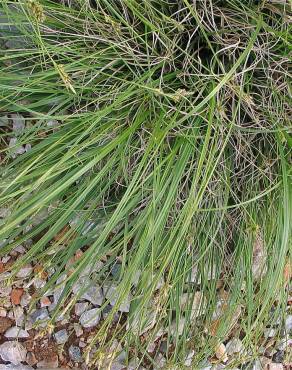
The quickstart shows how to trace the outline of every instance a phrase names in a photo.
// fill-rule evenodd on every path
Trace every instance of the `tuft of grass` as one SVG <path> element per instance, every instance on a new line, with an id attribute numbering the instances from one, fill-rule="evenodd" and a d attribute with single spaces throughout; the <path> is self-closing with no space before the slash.
<path id="1" fill-rule="evenodd" d="M 287 280 L 284 273 L 287 261 L 291 260 L 291 82 L 288 66 L 291 43 L 290 6 L 288 1 L 244 1 L 132 0 L 2 1 L 0 7 L 1 28 L 0 81 L 1 115 L 18 113 L 25 117 L 26 129 L 18 138 L 17 145 L 30 144 L 32 149 L 12 160 L 12 148 L 7 145 L 14 132 L 0 128 L 1 183 L 0 188 L 0 207 L 9 209 L 10 213 L 2 222 L 0 232 L 1 254 L 8 253 L 19 244 L 32 242 L 26 254 L 13 265 L 11 280 L 23 265 L 36 260 L 45 271 L 54 266 L 55 271 L 39 295 L 59 284 L 62 275 L 65 288 L 54 312 L 51 326 L 59 312 L 68 313 L 78 297 L 71 295 L 72 288 L 85 274 L 84 289 L 94 283 L 104 286 L 112 277 L 109 273 L 118 263 L 122 269 L 117 280 L 118 298 L 110 314 L 100 324 L 92 344 L 98 343 L 99 349 L 90 361 L 102 367 L 116 337 L 127 347 L 129 360 L 137 356 L 150 367 L 156 361 L 147 351 L 147 344 L 162 337 L 167 341 L 167 365 L 183 367 L 188 353 L 194 348 L 193 369 L 214 354 L 218 345 L 236 333 L 248 349 L 240 361 L 255 357 L 263 340 L 262 333 L 266 325 L 277 318 L 271 315 L 271 307 L 276 304 L 278 317 L 284 314 L 287 291 Z M 129 315 L 120 315 L 117 324 L 113 325 L 113 318 L 126 298 L 131 300 Z M 102 267 L 95 269 L 97 261 L 103 261 Z"/>

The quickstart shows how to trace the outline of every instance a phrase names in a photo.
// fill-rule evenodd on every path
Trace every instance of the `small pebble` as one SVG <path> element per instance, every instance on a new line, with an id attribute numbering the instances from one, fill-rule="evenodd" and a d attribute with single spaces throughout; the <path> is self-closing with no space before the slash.
<path id="1" fill-rule="evenodd" d="M 7 310 L 4 308 L 0 307 L 0 317 L 6 317 L 7 313 Z"/>
<path id="2" fill-rule="evenodd" d="M 68 333 L 66 329 L 63 329 L 59 331 L 54 334 L 55 339 L 57 343 L 58 344 L 62 344 L 66 343 L 69 337 L 68 338 Z"/>
<path id="3" fill-rule="evenodd" d="M 69 348 L 69 355 L 72 361 L 77 362 L 81 362 L 82 360 L 81 351 L 79 347 L 71 345 Z"/>
<path id="4" fill-rule="evenodd" d="M 76 323 L 73 324 L 73 325 L 76 336 L 76 337 L 80 337 L 83 333 L 83 330 L 80 324 Z"/>

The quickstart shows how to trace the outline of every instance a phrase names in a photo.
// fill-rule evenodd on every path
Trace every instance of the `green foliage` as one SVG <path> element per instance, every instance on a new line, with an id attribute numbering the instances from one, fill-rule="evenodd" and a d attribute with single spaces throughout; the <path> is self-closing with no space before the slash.
<path id="1" fill-rule="evenodd" d="M 69 301 L 71 288 L 82 272 L 95 261 L 104 261 L 104 267 L 96 272 L 93 268 L 90 277 L 102 286 L 117 261 L 123 262 L 119 282 L 119 298 L 111 314 L 101 325 L 95 339 L 101 345 L 98 361 L 115 336 L 123 340 L 131 355 L 135 353 L 153 361 L 144 349 L 162 327 L 166 330 L 168 363 L 182 366 L 189 349 L 195 348 L 194 365 L 214 353 L 214 348 L 235 327 L 255 355 L 264 325 L 270 320 L 270 310 L 275 300 L 285 301 L 284 268 L 287 258 L 291 258 L 291 161 L 291 124 L 289 120 L 289 96 L 288 49 L 292 43 L 289 28 L 289 6 L 286 2 L 224 1 L 153 0 L 41 1 L 12 2 L 1 0 L 1 42 L 4 46 L 0 52 L 0 108 L 3 113 L 20 112 L 26 119 L 27 127 L 18 140 L 32 145 L 31 150 L 13 160 L 7 144 L 13 133 L 1 130 L 0 156 L 4 163 L 1 170 L 0 205 L 13 211 L 1 226 L 0 238 L 5 241 L 1 254 L 30 239 L 34 242 L 25 256 L 14 264 L 15 274 L 24 263 L 37 260 L 45 269 L 54 266 L 56 270 L 44 290 L 53 286 L 64 271 L 68 272 L 62 300 L 55 315 L 66 301 L 67 312 L 75 301 Z M 120 304 L 130 293 L 132 298 L 128 322 L 123 319 L 113 328 L 112 319 Z M 194 298 L 199 291 L 202 296 L 198 314 L 192 312 Z M 218 320 L 218 302 L 223 291 L 227 299 Z M 219 323 L 215 335 L 209 335 L 216 316 Z M 150 315 L 152 321 L 143 336 L 139 336 Z M 71 259 L 80 248 L 84 253 L 74 263 Z M 57 128 L 46 125 L 51 120 L 58 120 Z M 163 277 L 164 283 L 159 290 L 156 285 Z"/>

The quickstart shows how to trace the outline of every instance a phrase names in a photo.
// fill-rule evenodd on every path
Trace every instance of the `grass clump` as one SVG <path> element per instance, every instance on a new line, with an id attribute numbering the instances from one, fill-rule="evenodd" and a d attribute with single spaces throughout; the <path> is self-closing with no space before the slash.
<path id="1" fill-rule="evenodd" d="M 17 145 L 31 144 L 30 150 L 12 160 L 13 150 L 8 144 L 14 132 L 1 130 L 1 181 L 0 206 L 11 212 L 1 224 L 2 255 L 22 243 L 31 243 L 28 252 L 12 266 L 14 274 L 27 262 L 36 261 L 46 270 L 54 266 L 55 272 L 42 290 L 51 289 L 62 275 L 66 284 L 52 321 L 61 310 L 68 312 L 78 297 L 70 294 L 73 286 L 85 276 L 84 287 L 98 283 L 102 288 L 110 280 L 116 280 L 118 295 L 112 311 L 100 324 L 93 342 L 99 343 L 99 350 L 91 360 L 101 366 L 115 337 L 120 339 L 128 349 L 129 358 L 137 355 L 150 366 L 156 361 L 147 351 L 147 344 L 162 337 L 167 341 L 167 364 L 183 368 L 187 354 L 193 349 L 192 367 L 197 368 L 200 362 L 213 355 L 232 332 L 241 337 L 248 350 L 240 361 L 254 356 L 262 339 L 263 328 L 272 320 L 270 310 L 276 300 L 278 311 L 284 310 L 287 291 L 287 264 L 291 258 L 291 129 L 289 57 L 291 38 L 289 32 L 290 6 L 288 1 L 171 1 L 102 0 L 96 1 L 1 1 L 2 44 L 0 82 L 1 112 L 5 114 L 18 113 L 25 117 L 26 128 L 17 138 Z M 126 298 L 130 301 L 129 313 L 120 315 L 117 324 L 113 325 L 113 317 Z M 119 274 L 112 276 L 111 271 L 119 266 Z"/>

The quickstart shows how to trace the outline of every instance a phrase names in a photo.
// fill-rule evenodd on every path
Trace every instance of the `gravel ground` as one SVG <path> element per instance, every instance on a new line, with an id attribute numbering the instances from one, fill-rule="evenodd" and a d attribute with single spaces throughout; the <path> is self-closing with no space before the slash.
<path id="1" fill-rule="evenodd" d="M 24 246 L 20 245 L 9 254 L 3 257 L 0 264 L 0 369 L 59 368 L 57 367 L 90 369 L 84 359 L 84 355 L 98 327 L 99 323 L 110 311 L 111 305 L 101 312 L 100 307 L 106 298 L 114 305 L 115 285 L 104 284 L 103 289 L 96 285 L 92 285 L 82 294 L 69 314 L 65 316 L 60 315 L 54 327 L 50 329 L 47 324 L 62 293 L 64 276 L 60 278 L 57 285 L 47 294 L 38 301 L 34 310 L 28 312 L 29 304 L 53 273 L 54 269 L 45 272 L 38 264 L 25 265 L 18 273 L 13 285 L 6 285 L 7 279 L 10 275 L 10 268 L 13 262 L 22 257 L 26 250 Z M 260 369 L 275 370 L 292 369 L 292 364 L 288 362 L 292 346 L 292 317 L 291 313 L 292 301 L 291 296 L 287 303 L 287 313 L 281 337 L 277 337 L 279 330 L 275 327 L 265 329 L 265 336 L 267 340 L 266 348 L 260 349 L 261 356 L 251 363 L 243 364 L 239 368 L 256 370 Z M 211 370 L 228 369 L 229 360 L 244 350 L 243 344 L 239 338 L 229 338 L 229 342 L 219 345 L 215 357 L 207 360 L 201 370 Z M 122 343 L 114 341 L 112 350 L 118 353 L 118 358 L 111 363 L 107 368 L 113 370 L 136 369 L 139 359 L 134 359 L 126 366 L 124 361 L 126 356 Z M 148 348 L 149 355 L 154 352 L 155 369 L 162 369 L 167 360 L 164 356 L 166 343 L 161 335 Z M 127 315 L 131 297 L 120 306 L 120 315 Z M 185 366 L 192 369 L 191 361 L 195 351 L 191 351 L 185 361 Z M 78 293 L 82 285 L 77 283 L 73 288 L 73 295 Z M 144 367 L 139 365 L 139 369 L 152 368 L 146 365 Z M 94 354 L 94 347 L 89 356 L 89 360 Z M 98 263 L 96 269 L 101 268 Z"/>

